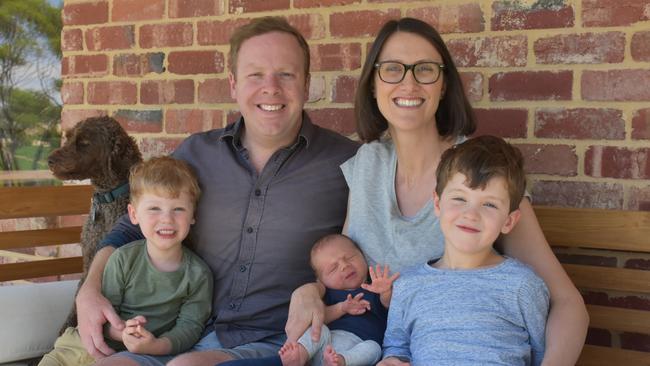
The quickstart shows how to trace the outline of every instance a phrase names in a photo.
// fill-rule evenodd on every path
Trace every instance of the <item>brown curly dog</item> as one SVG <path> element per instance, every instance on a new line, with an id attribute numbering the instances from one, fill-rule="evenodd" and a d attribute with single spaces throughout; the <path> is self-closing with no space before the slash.
<path id="1" fill-rule="evenodd" d="M 66 132 L 64 145 L 51 153 L 48 159 L 49 168 L 57 178 L 64 180 L 80 180 L 89 179 L 95 190 L 92 200 L 91 211 L 82 229 L 81 240 L 84 268 L 81 282 L 85 279 L 88 268 L 95 254 L 97 246 L 102 239 L 110 230 L 118 219 L 126 212 L 129 200 L 128 187 L 128 177 L 131 166 L 143 160 L 134 139 L 127 134 L 117 121 L 109 117 L 94 117 L 82 121 Z M 73 309 L 62 329 L 76 325 L 76 311 Z"/>

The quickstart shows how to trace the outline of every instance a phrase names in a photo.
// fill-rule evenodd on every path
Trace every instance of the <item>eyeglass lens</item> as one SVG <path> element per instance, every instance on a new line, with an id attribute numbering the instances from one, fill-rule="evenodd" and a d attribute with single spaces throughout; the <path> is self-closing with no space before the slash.
<path id="1" fill-rule="evenodd" d="M 429 62 L 418 63 L 413 65 L 405 65 L 398 62 L 385 62 L 380 64 L 378 69 L 380 78 L 385 82 L 390 83 L 398 83 L 403 80 L 408 69 L 411 69 L 417 82 L 424 84 L 430 84 L 436 82 L 441 72 L 440 67 L 437 63 Z"/>

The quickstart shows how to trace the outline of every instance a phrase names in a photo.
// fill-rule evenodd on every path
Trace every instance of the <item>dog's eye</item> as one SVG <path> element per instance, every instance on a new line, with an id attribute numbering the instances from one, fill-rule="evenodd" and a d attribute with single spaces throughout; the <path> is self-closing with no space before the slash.
<path id="1" fill-rule="evenodd" d="M 78 141 L 77 142 L 77 146 L 80 148 L 85 148 L 89 146 L 90 144 L 90 142 L 85 140 L 80 140 Z"/>

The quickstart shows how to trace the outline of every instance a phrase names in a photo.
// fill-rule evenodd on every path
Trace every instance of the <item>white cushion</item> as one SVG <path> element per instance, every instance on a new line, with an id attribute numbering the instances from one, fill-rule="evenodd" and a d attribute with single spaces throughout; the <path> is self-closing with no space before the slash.
<path id="1" fill-rule="evenodd" d="M 71 309 L 73 302 L 78 280 L 6 286 L 0 287 L 0 363 L 17 361 L 40 356 L 51 350 L 61 327 Z"/>

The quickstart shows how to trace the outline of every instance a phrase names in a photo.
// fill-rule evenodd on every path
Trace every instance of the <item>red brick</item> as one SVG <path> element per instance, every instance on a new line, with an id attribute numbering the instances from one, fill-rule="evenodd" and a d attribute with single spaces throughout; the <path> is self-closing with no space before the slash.
<path id="1" fill-rule="evenodd" d="M 239 110 L 229 110 L 227 111 L 226 120 L 226 124 L 234 123 L 235 122 L 239 120 L 241 116 L 241 114 Z"/>
<path id="2" fill-rule="evenodd" d="M 478 3 L 469 3 L 469 4 L 436 6 L 411 9 L 407 10 L 406 16 L 422 20 L 430 24 L 440 33 L 473 33 L 485 31 L 485 21 L 483 13 Z"/>
<path id="3" fill-rule="evenodd" d="M 650 179 L 650 148 L 640 148 L 636 149 L 607 146 L 590 146 L 585 155 L 585 174 L 589 176 L 602 178 L 602 177 L 626 179 Z"/>
<path id="4" fill-rule="evenodd" d="M 497 1 L 492 4 L 493 14 L 491 22 L 492 26 L 492 30 L 510 30 L 533 29 L 566 28 L 573 27 L 575 18 L 574 11 L 571 6 L 561 5 L 551 1 L 547 2 L 537 1 L 533 6 L 522 5 L 521 2 L 503 1 Z"/>
<path id="5" fill-rule="evenodd" d="M 650 20 L 650 5 L 647 0 L 583 0 L 582 5 L 582 14 L 583 26 L 591 27 L 610 26 L 624 26 L 641 21 Z"/>
<path id="6" fill-rule="evenodd" d="M 65 52 L 66 51 L 78 51 L 83 50 L 83 32 L 79 29 L 63 29 L 61 36 L 61 50 Z"/>
<path id="7" fill-rule="evenodd" d="M 289 9 L 290 5 L 290 0 L 266 0 L 262 1 L 256 0 L 229 0 L 229 14 L 237 14 L 255 12 L 262 12 L 276 10 Z"/>
<path id="8" fill-rule="evenodd" d="M 483 67 L 496 67 L 525 66 L 527 62 L 527 40 L 526 36 L 521 35 L 519 36 L 504 36 L 458 39 L 448 40 L 447 45 L 457 66 L 462 67 L 470 67 L 474 66 Z"/>
<path id="9" fill-rule="evenodd" d="M 63 76 L 84 76 L 89 77 L 106 75 L 108 72 L 108 57 L 105 55 L 77 55 L 75 56 L 67 56 L 62 59 L 61 72 Z"/>
<path id="10" fill-rule="evenodd" d="M 353 37 L 372 36 L 376 35 L 380 28 L 389 20 L 399 18 L 401 12 L 397 9 L 391 9 L 386 11 L 373 10 L 353 11 L 334 13 L 330 15 L 330 32 L 333 37 Z"/>
<path id="11" fill-rule="evenodd" d="M 180 144 L 185 138 L 143 138 L 141 143 L 139 147 L 144 159 L 148 159 L 157 156 L 168 155 L 174 151 Z"/>
<path id="12" fill-rule="evenodd" d="M 140 102 L 143 104 L 169 104 L 173 103 L 186 104 L 194 102 L 194 84 L 193 80 L 156 80 L 154 81 L 143 81 L 140 87 Z"/>
<path id="13" fill-rule="evenodd" d="M 613 256 L 604 256 L 592 255 L 576 254 L 556 253 L 556 256 L 561 263 L 569 264 L 588 265 L 592 266 L 609 267 L 617 267 L 618 259 Z"/>
<path id="14" fill-rule="evenodd" d="M 324 98 L 325 92 L 325 80 L 324 76 L 313 76 L 312 74 L 310 81 L 308 95 L 308 103 L 314 103 Z"/>
<path id="15" fill-rule="evenodd" d="M 347 5 L 355 3 L 360 3 L 362 0 L 294 0 L 293 4 L 294 8 L 322 7 L 329 7 L 343 5 Z"/>
<path id="16" fill-rule="evenodd" d="M 621 110 L 613 109 L 581 108 L 572 109 L 558 108 L 546 108 L 544 109 L 538 109 L 535 114 L 535 136 L 543 138 L 576 139 L 598 139 L 621 140 L 625 138 L 625 123 Z"/>
<path id="17" fill-rule="evenodd" d="M 101 51 L 132 48 L 135 44 L 134 35 L 134 28 L 133 24 L 128 26 L 97 27 L 88 29 L 85 33 L 86 45 L 89 51 Z"/>
<path id="18" fill-rule="evenodd" d="M 88 109 L 81 110 L 64 108 L 61 114 L 61 129 L 66 130 L 71 128 L 79 122 L 87 118 L 105 116 L 108 114 L 105 110 L 86 110 Z"/>
<path id="19" fill-rule="evenodd" d="M 627 210 L 650 211 L 650 185 L 643 187 L 631 187 L 630 189 L 628 203 L 625 209 Z"/>
<path id="20" fill-rule="evenodd" d="M 96 82 L 89 82 L 87 87 L 88 93 L 87 99 L 89 104 L 135 104 L 137 101 L 137 88 L 135 83 L 123 81 L 98 81 Z"/>
<path id="21" fill-rule="evenodd" d="M 641 139 L 650 140 L 650 107 L 645 109 L 638 110 L 633 114 L 632 125 L 632 131 L 631 135 L 633 139 Z"/>
<path id="22" fill-rule="evenodd" d="M 650 299 L 637 296 L 615 296 L 602 293 L 585 292 L 583 295 L 587 304 L 607 306 L 643 310 L 650 310 Z"/>
<path id="23" fill-rule="evenodd" d="M 64 104 L 83 104 L 84 92 L 84 87 L 82 82 L 64 82 L 61 88 L 61 98 Z"/>
<path id="24" fill-rule="evenodd" d="M 231 96 L 229 83 L 228 79 L 207 79 L 199 83 L 198 88 L 198 103 L 234 103 L 235 101 Z"/>
<path id="25" fill-rule="evenodd" d="M 650 69 L 629 69 L 625 70 L 595 71 L 586 70 L 582 73 L 581 86 L 582 99 L 586 100 L 606 101 L 650 101 Z"/>
<path id="26" fill-rule="evenodd" d="M 527 127 L 528 111 L 525 109 L 487 109 L 479 108 L 474 110 L 477 121 L 477 130 L 473 136 L 488 135 L 493 135 L 505 138 L 525 138 L 527 135 Z"/>
<path id="27" fill-rule="evenodd" d="M 520 100 L 571 100 L 572 96 L 572 91 L 573 75 L 571 71 L 561 71 L 557 72 L 547 71 L 530 72 L 528 71 L 517 71 L 519 72 L 498 73 L 491 76 L 489 82 L 489 86 L 490 100 L 495 101 Z"/>
<path id="28" fill-rule="evenodd" d="M 633 259 L 629 259 L 625 261 L 624 267 L 630 269 L 646 270 L 650 270 L 650 259 L 635 258 Z"/>
<path id="29" fill-rule="evenodd" d="M 361 65 L 361 45 L 358 43 L 350 43 L 348 44 L 325 44 L 315 45 L 310 47 L 311 55 L 311 71 L 349 71 L 358 69 Z"/>
<path id="30" fill-rule="evenodd" d="M 621 348 L 639 351 L 642 352 L 650 352 L 650 335 L 638 333 L 623 332 L 620 335 Z M 649 308 L 643 309 L 645 310 L 650 309 L 650 306 Z"/>
<path id="31" fill-rule="evenodd" d="M 480 101 L 483 96 L 483 77 L 482 73 L 478 72 L 461 72 L 460 74 L 464 89 L 466 94 L 470 101 Z"/>
<path id="32" fill-rule="evenodd" d="M 296 14 L 294 15 L 287 16 L 287 21 L 293 26 L 300 31 L 300 32 L 307 40 L 323 39 L 326 35 L 326 25 L 323 16 L 319 14 Z"/>
<path id="33" fill-rule="evenodd" d="M 525 160 L 525 168 L 527 173 L 532 174 L 545 174 L 561 176 L 577 176 L 578 157 L 575 151 L 575 146 L 561 145 L 525 144 L 517 145 L 524 156 Z"/>
<path id="34" fill-rule="evenodd" d="M 150 73 L 162 73 L 164 70 L 163 61 L 164 63 L 164 53 L 161 52 L 157 53 L 135 54 L 126 54 L 116 55 L 113 60 L 113 74 L 117 76 L 141 76 Z"/>
<path id="35" fill-rule="evenodd" d="M 199 21 L 197 28 L 197 40 L 199 45 L 219 45 L 228 44 L 230 38 L 235 29 L 249 23 L 251 19 L 245 18 L 240 18 L 236 19 L 229 19 L 222 21 Z"/>
<path id="36" fill-rule="evenodd" d="M 353 76 L 342 75 L 335 77 L 332 81 L 332 93 L 331 98 L 332 102 L 339 103 L 353 103 L 358 83 L 358 78 Z"/>
<path id="37" fill-rule="evenodd" d="M 120 109 L 113 114 L 113 116 L 122 126 L 126 131 L 134 133 L 151 133 L 162 132 L 162 110 L 159 109 L 155 110 L 126 110 Z"/>
<path id="38" fill-rule="evenodd" d="M 63 7 L 62 16 L 63 24 L 64 26 L 71 25 L 81 25 L 105 23 L 108 21 L 108 3 L 105 1 L 100 1 L 98 2 L 89 2 L 68 4 Z"/>
<path id="39" fill-rule="evenodd" d="M 636 61 L 642 62 L 646 62 L 650 61 L 650 30 L 645 32 L 638 32 L 633 35 L 631 43 L 631 52 L 632 58 Z"/>
<path id="40" fill-rule="evenodd" d="M 534 204 L 545 206 L 552 206 L 586 208 L 615 209 L 622 209 L 624 194 L 624 187 L 620 184 L 597 182 L 561 181 L 538 181 L 534 183 L 531 191 Z"/>
<path id="41" fill-rule="evenodd" d="M 224 68 L 224 57 L 222 53 L 218 51 L 178 51 L 176 52 L 170 52 L 168 56 L 168 71 L 175 74 L 214 74 L 223 72 Z"/>
<path id="42" fill-rule="evenodd" d="M 193 26 L 189 23 L 170 23 L 166 24 L 161 24 L 145 25 L 140 27 L 139 45 L 143 48 L 162 47 L 171 47 L 190 46 L 193 42 Z"/>
<path id="43" fill-rule="evenodd" d="M 588 330 L 586 339 L 585 343 L 591 345 L 601 346 L 606 347 L 611 347 L 612 343 L 611 336 L 611 332 L 607 330 L 603 329 L 591 328 L 591 326 Z"/>
<path id="44" fill-rule="evenodd" d="M 165 1 L 157 0 L 113 0 L 112 11 L 112 21 L 128 21 L 143 20 L 162 19 L 165 11 Z"/>
<path id="45" fill-rule="evenodd" d="M 543 64 L 582 64 L 605 63 L 619 63 L 623 61 L 625 48 L 625 34 L 621 32 L 607 32 L 605 33 L 593 33 L 560 35 L 538 39 L 534 44 L 534 50 L 537 62 Z"/>
<path id="46" fill-rule="evenodd" d="M 165 132 L 171 134 L 184 134 L 200 132 L 223 127 L 223 112 L 220 110 L 213 110 L 189 109 L 187 110 L 167 110 L 165 117 Z"/>
<path id="47" fill-rule="evenodd" d="M 169 18 L 193 17 L 210 16 L 221 15 L 223 11 L 222 5 L 224 1 L 214 0 L 170 0 L 169 5 Z"/>
<path id="48" fill-rule="evenodd" d="M 326 108 L 322 109 L 312 109 L 307 111 L 312 121 L 320 126 L 333 130 L 344 135 L 350 135 L 356 131 L 356 127 L 354 111 L 352 108 L 334 109 L 336 108 Z"/>

